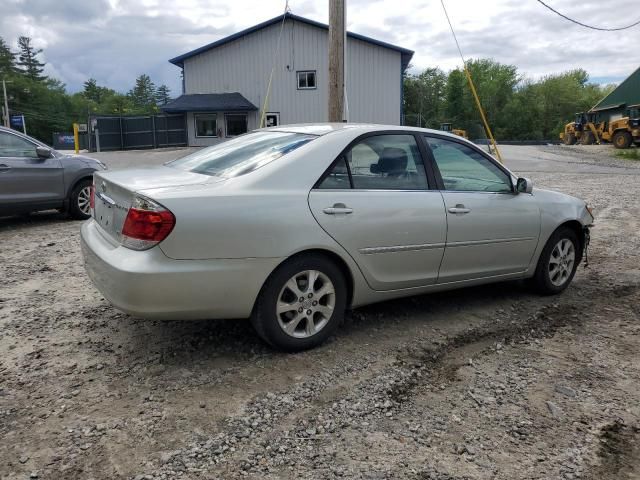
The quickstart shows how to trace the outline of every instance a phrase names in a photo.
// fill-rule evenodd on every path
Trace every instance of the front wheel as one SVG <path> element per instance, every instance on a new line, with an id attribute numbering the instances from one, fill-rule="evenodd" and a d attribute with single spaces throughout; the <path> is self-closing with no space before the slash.
<path id="1" fill-rule="evenodd" d="M 577 139 L 575 134 L 571 133 L 564 135 L 564 141 L 565 145 L 573 145 L 576 143 Z"/>
<path id="2" fill-rule="evenodd" d="M 547 295 L 558 294 L 568 287 L 574 276 L 578 265 L 579 257 L 579 241 L 574 231 L 566 227 L 562 227 L 555 231 L 549 239 L 540 256 L 533 281 L 535 288 L 541 293 Z"/>
<path id="3" fill-rule="evenodd" d="M 321 255 L 313 255 L 303 256 L 289 260 L 276 269 L 266 282 L 256 302 L 251 320 L 254 327 L 261 338 L 274 347 L 287 351 L 300 351 L 314 347 L 326 340 L 342 320 L 346 306 L 347 290 L 344 277 L 339 267 L 329 259 Z"/>
<path id="4" fill-rule="evenodd" d="M 588 131 L 584 131 L 581 136 L 581 144 L 584 145 L 591 145 L 595 143 L 595 138 L 592 132 Z"/>
<path id="5" fill-rule="evenodd" d="M 91 213 L 90 201 L 92 181 L 88 179 L 79 182 L 74 188 L 69 199 L 69 213 L 72 218 L 82 220 L 90 219 Z"/>
<path id="6" fill-rule="evenodd" d="M 632 142 L 632 137 L 630 133 L 625 131 L 619 131 L 614 134 L 613 139 L 613 143 L 616 149 L 625 149 L 629 148 Z"/>

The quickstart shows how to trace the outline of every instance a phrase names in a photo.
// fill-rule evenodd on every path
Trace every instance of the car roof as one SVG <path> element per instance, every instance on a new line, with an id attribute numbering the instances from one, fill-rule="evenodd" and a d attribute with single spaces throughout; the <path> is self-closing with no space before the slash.
<path id="1" fill-rule="evenodd" d="M 259 129 L 255 131 L 275 131 L 297 133 L 301 133 L 319 136 L 343 130 L 360 131 L 363 133 L 377 131 L 387 131 L 391 130 L 408 131 L 413 131 L 443 135 L 458 139 L 463 137 L 439 130 L 422 128 L 407 126 L 360 123 L 330 123 L 308 123 L 284 125 Z"/>

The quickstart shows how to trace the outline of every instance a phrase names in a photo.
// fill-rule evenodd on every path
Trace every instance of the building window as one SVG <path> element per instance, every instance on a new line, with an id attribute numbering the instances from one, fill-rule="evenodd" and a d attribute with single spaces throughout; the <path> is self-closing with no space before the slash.
<path id="1" fill-rule="evenodd" d="M 195 114 L 196 137 L 217 137 L 217 114 Z"/>
<path id="2" fill-rule="evenodd" d="M 247 114 L 225 114 L 226 126 L 226 136 L 229 137 L 241 135 L 247 132 Z"/>
<path id="3" fill-rule="evenodd" d="M 279 113 L 271 112 L 266 114 L 266 127 L 274 127 L 279 125 L 280 124 L 279 119 Z"/>
<path id="4" fill-rule="evenodd" d="M 316 71 L 297 71 L 297 89 L 316 89 Z"/>

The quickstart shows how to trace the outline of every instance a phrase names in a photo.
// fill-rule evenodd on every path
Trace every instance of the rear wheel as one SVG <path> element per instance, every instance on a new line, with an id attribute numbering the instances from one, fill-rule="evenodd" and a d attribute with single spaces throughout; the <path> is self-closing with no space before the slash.
<path id="1" fill-rule="evenodd" d="M 79 182 L 74 188 L 69 198 L 69 213 L 72 218 L 82 220 L 88 219 L 91 215 L 90 202 L 90 198 L 92 181 L 90 179 L 86 179 Z"/>
<path id="2" fill-rule="evenodd" d="M 307 349 L 318 345 L 328 338 L 342 320 L 346 306 L 347 292 L 346 283 L 340 268 L 325 256 L 313 254 L 294 258 L 277 268 L 267 281 L 258 297 L 251 320 L 255 329 L 262 339 L 276 348 L 288 351 L 298 351 Z"/>
<path id="3" fill-rule="evenodd" d="M 615 148 L 621 149 L 625 149 L 629 148 L 632 142 L 632 137 L 629 132 L 623 131 L 618 131 L 614 133 L 612 140 Z"/>
<path id="4" fill-rule="evenodd" d="M 576 143 L 577 139 L 575 135 L 576 134 L 571 133 L 564 135 L 564 141 L 565 145 L 573 145 Z"/>
<path id="5" fill-rule="evenodd" d="M 588 131 L 584 131 L 581 136 L 581 144 L 586 145 L 591 145 L 595 142 L 595 138 L 592 132 Z"/>
<path id="6" fill-rule="evenodd" d="M 563 291 L 571 282 L 575 274 L 577 268 L 579 257 L 579 241 L 574 231 L 566 227 L 561 227 L 552 234 L 544 248 L 540 256 L 533 281 L 535 288 L 541 293 L 547 295 L 557 294 Z"/>

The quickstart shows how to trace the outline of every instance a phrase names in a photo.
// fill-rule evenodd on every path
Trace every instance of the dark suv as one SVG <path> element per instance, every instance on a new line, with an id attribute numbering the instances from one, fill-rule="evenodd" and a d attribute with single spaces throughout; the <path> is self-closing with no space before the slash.
<path id="1" fill-rule="evenodd" d="M 30 137 L 11 129 L 0 127 L 0 216 L 28 213 L 41 210 L 56 209 L 67 212 L 75 219 L 86 219 L 90 217 L 90 199 L 93 171 L 106 169 L 105 165 L 98 160 L 79 155 L 72 155 L 61 153 Z"/>

